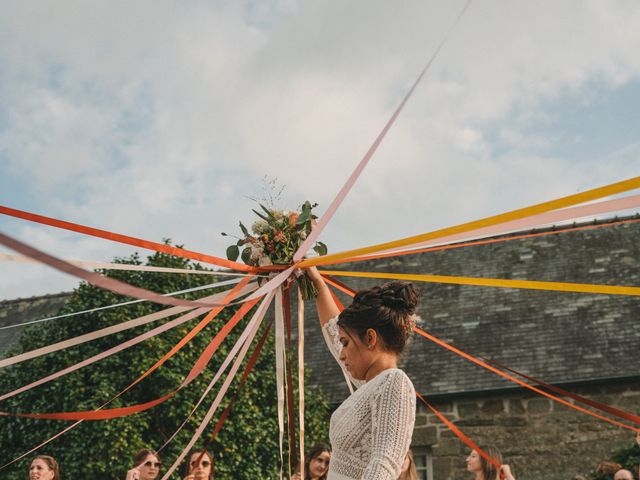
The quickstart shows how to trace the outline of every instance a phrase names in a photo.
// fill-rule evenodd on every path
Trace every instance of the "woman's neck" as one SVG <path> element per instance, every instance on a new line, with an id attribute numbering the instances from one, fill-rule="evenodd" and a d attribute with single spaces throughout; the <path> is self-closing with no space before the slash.
<path id="1" fill-rule="evenodd" d="M 475 480 L 485 480 L 484 477 L 483 473 L 481 472 L 480 472 L 476 473 L 476 475 Z"/>
<path id="2" fill-rule="evenodd" d="M 392 368 L 397 368 L 397 355 L 385 354 L 381 354 L 369 367 L 366 372 L 364 378 L 366 382 L 370 381 L 383 371 Z"/>

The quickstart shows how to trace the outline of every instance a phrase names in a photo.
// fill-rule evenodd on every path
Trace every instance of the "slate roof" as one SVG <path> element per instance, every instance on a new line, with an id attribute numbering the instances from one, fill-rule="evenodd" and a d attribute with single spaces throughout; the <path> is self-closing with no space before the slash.
<path id="1" fill-rule="evenodd" d="M 640 379 L 640 298 L 620 296 L 522 290 L 420 283 L 422 301 L 419 310 L 425 329 L 463 349 L 484 355 L 520 371 L 551 383 L 573 383 L 635 378 Z M 594 228 L 439 251 L 332 267 L 345 270 L 435 274 L 619 285 L 640 286 L 640 220 L 631 220 L 625 223 L 614 223 Z M 513 384 L 419 337 L 415 337 L 402 364 L 418 390 L 431 397 L 447 396 L 512 388 Z M 305 337 L 305 360 L 311 371 L 311 383 L 320 385 L 333 404 L 342 401 L 348 393 L 342 375 L 322 340 L 313 305 L 310 301 L 306 306 Z M 0 327 L 53 315 L 67 299 L 69 293 L 0 302 Z M 0 330 L 0 358 L 19 335 L 20 329 Z M 383 282 L 378 280 L 340 278 L 347 284 L 357 289 Z"/>

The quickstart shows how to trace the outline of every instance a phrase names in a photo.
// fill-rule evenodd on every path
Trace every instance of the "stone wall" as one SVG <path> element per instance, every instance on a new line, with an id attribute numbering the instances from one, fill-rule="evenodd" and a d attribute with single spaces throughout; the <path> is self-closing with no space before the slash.
<path id="1" fill-rule="evenodd" d="M 634 432 L 604 422 L 538 395 L 514 391 L 456 398 L 446 401 L 434 402 L 434 406 L 466 434 L 480 445 L 493 444 L 501 450 L 507 463 L 513 466 L 517 480 L 571 480 L 577 474 L 588 474 L 601 461 L 607 459 L 614 450 L 633 444 Z M 472 477 L 466 470 L 465 459 L 470 451 L 429 409 L 419 404 L 413 440 L 414 448 L 427 446 L 432 449 L 434 480 L 468 480 Z M 604 403 L 636 413 L 640 410 L 640 379 L 612 384 L 576 387 L 572 385 L 571 391 Z"/>
<path id="2" fill-rule="evenodd" d="M 12 327 L 11 326 L 17 325 L 49 317 L 55 315 L 70 297 L 71 293 L 61 293 L 37 297 L 0 301 L 0 327 L 11 327 L 0 329 L 0 359 L 4 356 L 9 348 L 13 345 L 17 343 L 24 328 L 23 326 Z"/>

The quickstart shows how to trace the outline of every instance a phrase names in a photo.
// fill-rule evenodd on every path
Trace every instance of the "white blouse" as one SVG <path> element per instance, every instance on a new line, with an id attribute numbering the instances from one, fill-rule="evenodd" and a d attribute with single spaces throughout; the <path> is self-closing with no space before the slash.
<path id="1" fill-rule="evenodd" d="M 330 439 L 332 447 L 332 453 L 327 480 L 398 480 L 403 462 L 411 442 L 415 419 L 416 394 L 411 381 L 401 369 L 386 369 L 368 382 L 354 380 L 349 377 L 357 388 L 333 413 L 330 424 Z M 342 346 L 339 341 L 337 317 L 327 322 L 323 328 L 323 335 L 331 352 L 345 372 L 348 373 L 340 361 L 339 356 Z"/>

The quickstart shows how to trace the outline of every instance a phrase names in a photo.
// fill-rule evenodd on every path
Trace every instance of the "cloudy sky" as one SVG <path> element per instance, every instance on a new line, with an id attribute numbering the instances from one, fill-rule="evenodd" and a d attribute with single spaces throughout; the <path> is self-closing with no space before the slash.
<path id="1" fill-rule="evenodd" d="M 276 177 L 286 188 L 280 207 L 291 209 L 306 199 L 318 202 L 321 215 L 372 142 L 445 33 L 465 1 L 300 1 L 292 0 L 218 2 L 210 1 L 6 1 L 0 4 L 0 204 L 155 241 L 170 238 L 188 248 L 222 256 L 228 243 L 219 232 L 237 230 L 237 220 L 252 221 L 250 196 L 261 196 L 263 176 Z M 636 1 L 545 1 L 477 0 L 472 4 L 360 180 L 321 237 L 333 252 L 396 239 L 537 203 L 639 175 L 640 167 L 640 3 Z M 2 216 L 0 230 L 62 258 L 106 261 L 135 249 Z M 44 267 L 0 262 L 0 299 L 65 291 L 77 281 Z"/>

